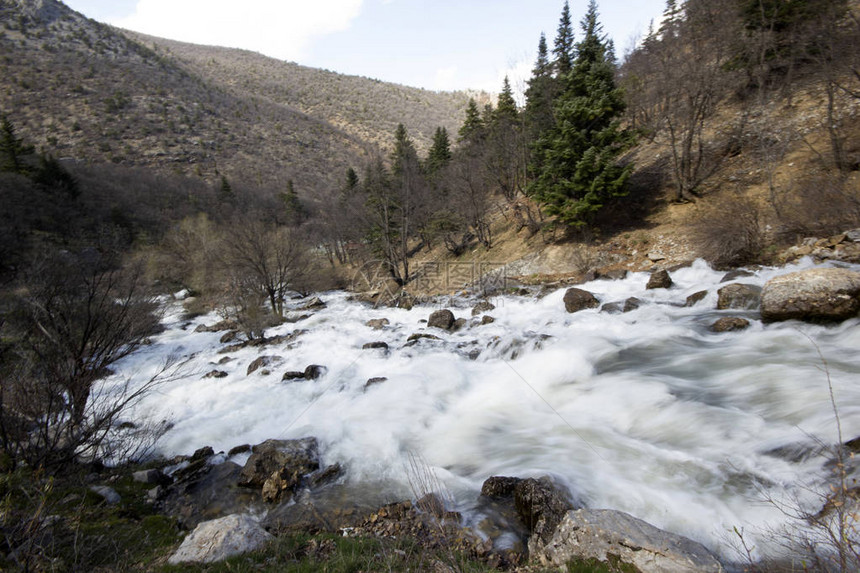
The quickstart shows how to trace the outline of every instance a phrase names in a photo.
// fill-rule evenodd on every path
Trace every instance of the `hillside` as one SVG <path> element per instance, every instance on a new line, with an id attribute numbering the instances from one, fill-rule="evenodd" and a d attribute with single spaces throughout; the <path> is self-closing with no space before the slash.
<path id="1" fill-rule="evenodd" d="M 290 178 L 302 192 L 322 192 L 337 185 L 348 167 L 358 167 L 376 146 L 385 142 L 400 121 L 425 145 L 436 125 L 456 126 L 466 94 L 435 94 L 371 80 L 313 70 L 236 50 L 200 47 L 146 38 L 147 48 L 138 37 L 85 18 L 55 0 L 1 0 L 0 5 L 0 52 L 0 109 L 14 123 L 24 138 L 54 155 L 92 163 L 110 162 L 128 166 L 156 167 L 161 172 L 200 176 L 212 182 L 220 175 L 258 185 L 282 188 Z"/>
<path id="2" fill-rule="evenodd" d="M 426 150 L 437 126 L 445 127 L 450 133 L 455 133 L 462 122 L 463 112 L 471 95 L 483 101 L 487 99 L 487 94 L 460 92 L 437 92 L 388 83 L 363 77 L 345 75 L 270 58 L 250 51 L 189 44 L 126 31 L 127 36 L 136 39 L 215 85 L 221 86 L 242 98 L 252 94 L 273 104 L 292 107 L 314 118 L 327 122 L 360 139 L 384 148 L 390 147 L 392 136 L 398 124 L 403 123 L 421 151 Z"/>

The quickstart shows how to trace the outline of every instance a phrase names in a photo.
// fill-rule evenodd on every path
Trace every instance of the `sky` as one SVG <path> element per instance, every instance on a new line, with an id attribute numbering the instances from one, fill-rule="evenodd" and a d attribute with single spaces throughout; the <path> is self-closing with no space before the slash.
<path id="1" fill-rule="evenodd" d="M 535 60 L 540 33 L 544 32 L 551 50 L 564 0 L 242 0 L 64 0 L 69 7 L 95 20 L 160 37 L 200 44 L 242 48 L 312 67 L 434 90 L 472 89 L 498 92 L 506 74 L 517 92 L 522 92 Z M 597 0 L 604 32 L 615 41 L 617 55 L 622 56 L 638 35 L 644 35 L 651 20 L 658 21 L 666 0 Z M 572 0 L 570 7 L 576 33 L 580 33 L 578 23 L 587 8 L 587 0 Z"/>

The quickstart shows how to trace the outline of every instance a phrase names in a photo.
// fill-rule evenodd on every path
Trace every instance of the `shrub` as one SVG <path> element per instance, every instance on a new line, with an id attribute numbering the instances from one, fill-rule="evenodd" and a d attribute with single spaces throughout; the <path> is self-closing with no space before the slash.
<path id="1" fill-rule="evenodd" d="M 705 208 L 695 225 L 690 229 L 691 237 L 698 254 L 717 267 L 728 267 L 751 263 L 757 260 L 760 255 L 764 240 L 760 209 L 756 202 L 746 197 L 719 197 Z"/>

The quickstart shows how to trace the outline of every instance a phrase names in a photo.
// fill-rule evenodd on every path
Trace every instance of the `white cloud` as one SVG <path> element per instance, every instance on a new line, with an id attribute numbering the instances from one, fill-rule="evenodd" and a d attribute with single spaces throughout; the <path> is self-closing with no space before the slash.
<path id="1" fill-rule="evenodd" d="M 360 12 L 363 0 L 244 0 L 240 3 L 233 0 L 138 0 L 135 12 L 129 17 L 112 21 L 114 25 L 152 35 L 201 44 L 245 48 L 285 60 L 301 60 L 310 44 L 315 38 L 347 29 Z"/>

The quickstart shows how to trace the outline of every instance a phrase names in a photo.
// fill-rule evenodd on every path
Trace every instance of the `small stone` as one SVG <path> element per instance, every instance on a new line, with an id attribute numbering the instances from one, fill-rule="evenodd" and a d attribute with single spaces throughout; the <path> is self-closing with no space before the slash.
<path id="1" fill-rule="evenodd" d="M 374 342 L 370 342 L 363 345 L 362 349 L 366 350 L 371 349 L 376 349 L 389 350 L 389 345 L 385 342 L 379 341 Z"/>
<path id="2" fill-rule="evenodd" d="M 386 326 L 390 324 L 389 319 L 385 318 L 381 318 L 377 319 L 373 319 L 366 321 L 365 325 L 375 330 L 382 330 Z"/>
<path id="3" fill-rule="evenodd" d="M 231 330 L 226 333 L 220 338 L 219 342 L 224 344 L 232 342 L 236 340 L 239 336 L 239 331 Z"/>
<path id="4" fill-rule="evenodd" d="M 481 314 L 495 309 L 497 307 L 488 301 L 481 301 L 474 306 L 471 312 L 471 316 L 477 316 Z"/>
<path id="5" fill-rule="evenodd" d="M 365 390 L 370 387 L 374 385 L 380 384 L 388 380 L 388 378 L 386 377 L 373 377 L 369 379 L 368 379 L 364 387 Z"/>
<path id="6" fill-rule="evenodd" d="M 209 372 L 205 375 L 203 377 L 204 379 L 213 378 L 224 378 L 228 376 L 228 372 L 222 371 L 216 369 Z"/>
<path id="7" fill-rule="evenodd" d="M 243 445 L 236 446 L 232 448 L 228 451 L 228 458 L 233 456 L 251 451 L 251 445 L 247 444 L 241 444 Z"/>
<path id="8" fill-rule="evenodd" d="M 486 325 L 495 322 L 495 318 L 489 315 L 484 315 L 481 320 L 481 325 Z"/>
<path id="9" fill-rule="evenodd" d="M 115 505 L 121 502 L 121 496 L 113 489 L 107 486 L 101 485 L 95 485 L 88 488 L 94 493 L 103 498 L 103 499 L 107 505 Z"/>
<path id="10" fill-rule="evenodd" d="M 714 332 L 720 333 L 744 330 L 750 326 L 750 322 L 744 318 L 736 317 L 724 317 L 719 319 L 711 325 L 710 329 Z"/>
<path id="11" fill-rule="evenodd" d="M 305 372 L 301 371 L 286 371 L 282 377 L 282 381 L 292 380 L 305 379 Z"/>

